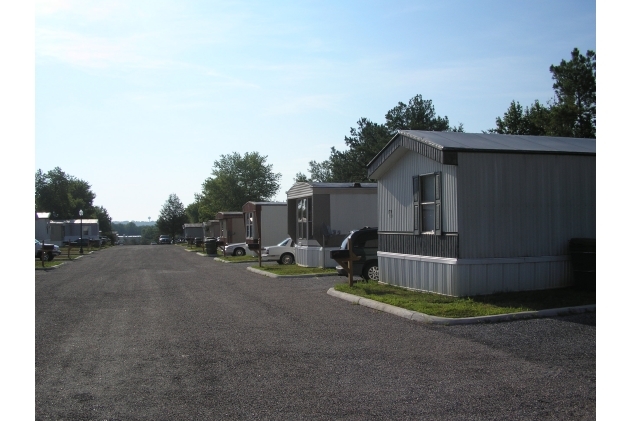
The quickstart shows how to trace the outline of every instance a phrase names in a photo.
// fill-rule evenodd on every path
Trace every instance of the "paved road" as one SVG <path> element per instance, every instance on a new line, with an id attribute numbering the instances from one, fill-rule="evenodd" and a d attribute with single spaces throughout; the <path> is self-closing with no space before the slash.
<path id="1" fill-rule="evenodd" d="M 36 273 L 36 418 L 42 420 L 493 420 L 596 419 L 596 315 L 591 314 L 486 325 L 431 327 L 356 305 L 326 295 L 326 289 L 343 280 L 338 277 L 274 279 L 248 272 L 243 265 L 219 263 L 176 246 L 123 246 L 97 252 L 54 270 Z"/>

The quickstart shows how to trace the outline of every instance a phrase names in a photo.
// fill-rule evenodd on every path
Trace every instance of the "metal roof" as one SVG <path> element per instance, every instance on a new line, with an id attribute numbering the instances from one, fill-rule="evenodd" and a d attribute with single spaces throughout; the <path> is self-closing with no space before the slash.
<path id="1" fill-rule="evenodd" d="M 310 182 L 306 182 L 313 188 L 361 188 L 376 188 L 378 183 L 332 183 Z"/>
<path id="2" fill-rule="evenodd" d="M 520 152 L 577 153 L 596 154 L 596 139 L 540 136 L 512 135 L 475 133 L 443 132 L 411 130 L 400 130 L 400 134 L 443 150 L 466 151 L 497 151 Z"/>
<path id="3" fill-rule="evenodd" d="M 511 135 L 476 133 L 444 132 L 410 130 L 400 130 L 372 160 L 367 164 L 368 177 L 377 179 L 393 165 L 407 150 L 415 152 L 441 163 L 449 165 L 458 165 L 458 152 L 471 153 L 483 152 L 488 153 L 500 153 L 578 155 L 596 156 L 596 139 L 540 136 Z"/>

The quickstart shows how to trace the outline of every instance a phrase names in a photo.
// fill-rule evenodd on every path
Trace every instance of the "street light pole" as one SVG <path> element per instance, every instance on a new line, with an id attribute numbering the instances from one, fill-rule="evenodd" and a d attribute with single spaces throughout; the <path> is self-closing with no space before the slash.
<path id="1" fill-rule="evenodd" d="M 79 253 L 82 254 L 84 254 L 82 244 L 83 246 L 82 235 L 82 221 L 83 211 L 81 210 L 79 210 L 80 222 L 80 248 Z"/>

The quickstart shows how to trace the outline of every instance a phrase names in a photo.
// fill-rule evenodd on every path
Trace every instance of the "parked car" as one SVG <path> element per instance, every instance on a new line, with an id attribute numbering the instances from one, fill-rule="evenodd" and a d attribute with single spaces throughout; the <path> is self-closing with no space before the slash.
<path id="1" fill-rule="evenodd" d="M 53 246 L 52 250 L 45 251 L 43 255 L 44 256 L 43 260 L 47 261 L 51 261 L 57 256 L 61 254 L 60 248 L 56 245 L 46 244 L 47 248 Z M 42 255 L 43 251 L 42 248 L 43 244 L 35 238 L 35 257 L 38 259 L 42 259 Z"/>
<path id="2" fill-rule="evenodd" d="M 374 227 L 365 227 L 361 229 L 353 231 L 345 238 L 339 249 L 344 251 L 348 250 L 349 239 L 353 246 L 353 253 L 361 259 L 353 262 L 353 275 L 362 277 L 363 279 L 377 281 L 379 280 L 379 272 L 377 256 L 378 242 L 378 229 Z M 347 272 L 340 265 L 336 265 L 336 270 L 340 276 L 348 276 Z M 335 255 L 337 251 L 331 251 L 331 258 Z"/>
<path id="3" fill-rule="evenodd" d="M 160 244 L 171 244 L 171 240 L 169 235 L 160 235 L 158 242 Z"/>
<path id="4" fill-rule="evenodd" d="M 235 243 L 222 246 L 226 255 L 237 256 L 245 256 L 248 250 L 247 244 L 245 242 L 241 243 Z M 254 255 L 253 251 L 251 255 Z"/>
<path id="5" fill-rule="evenodd" d="M 82 239 L 80 238 L 70 242 L 69 245 L 73 247 L 81 247 L 79 246 L 87 247 L 89 246 L 90 240 L 89 238 L 84 238 Z"/>
<path id="6" fill-rule="evenodd" d="M 295 246 L 293 241 L 291 238 L 287 238 L 275 246 L 264 247 L 263 251 L 261 256 L 262 260 L 274 260 L 281 264 L 293 264 L 295 261 Z"/>

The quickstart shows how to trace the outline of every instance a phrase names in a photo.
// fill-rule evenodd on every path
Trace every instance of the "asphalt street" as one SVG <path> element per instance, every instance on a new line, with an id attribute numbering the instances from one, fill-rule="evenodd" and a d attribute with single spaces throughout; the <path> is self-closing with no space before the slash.
<path id="1" fill-rule="evenodd" d="M 425 325 L 328 296 L 326 290 L 345 278 L 336 277 L 306 278 L 270 278 L 247 271 L 244 264 L 223 264 L 172 245 L 146 246 L 119 246 L 97 252 L 49 271 L 36 271 L 35 414 L 38 420 L 506 420 L 590 420 L 596 418 L 596 313 L 480 325 L 446 326 Z"/>

